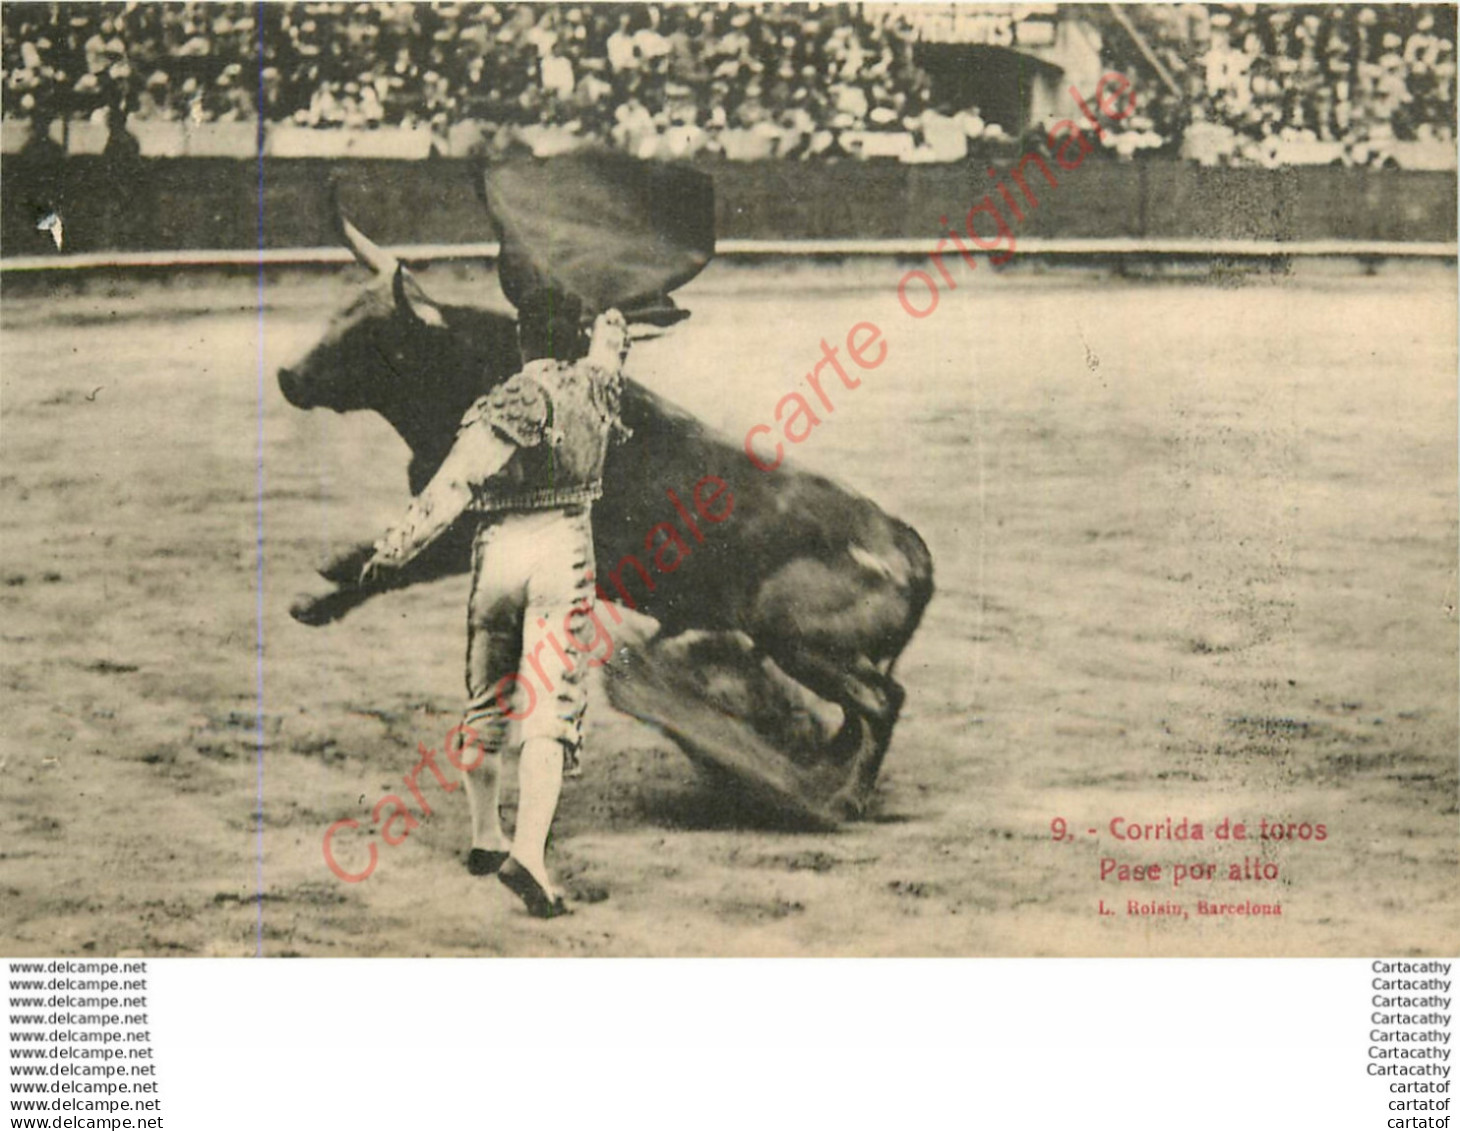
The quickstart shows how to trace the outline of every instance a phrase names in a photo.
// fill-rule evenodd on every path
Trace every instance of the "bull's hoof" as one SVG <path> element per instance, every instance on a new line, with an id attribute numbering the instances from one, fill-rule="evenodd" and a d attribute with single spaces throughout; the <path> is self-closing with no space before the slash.
<path id="1" fill-rule="evenodd" d="M 289 607 L 290 616 L 298 622 L 308 626 L 321 626 L 329 623 L 336 618 L 328 599 L 310 595 L 302 595 L 295 598 Z"/>
<path id="2" fill-rule="evenodd" d="M 870 798 L 860 792 L 852 789 L 842 789 L 833 794 L 826 802 L 826 806 L 841 820 L 849 821 L 862 820 L 866 815 Z"/>

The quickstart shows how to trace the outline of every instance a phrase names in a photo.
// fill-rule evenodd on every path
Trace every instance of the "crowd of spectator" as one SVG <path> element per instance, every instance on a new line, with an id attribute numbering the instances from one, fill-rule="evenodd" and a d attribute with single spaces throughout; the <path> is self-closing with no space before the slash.
<path id="1" fill-rule="evenodd" d="M 819 157 L 887 155 L 906 160 L 948 159 L 975 147 L 1016 143 L 973 105 L 949 105 L 918 63 L 916 32 L 894 8 L 853 4 L 517 4 L 305 2 L 267 5 L 182 3 L 10 4 L 3 6 L 3 110 L 6 117 L 217 122 L 264 120 L 313 128 L 424 127 L 443 138 L 463 123 L 481 123 L 487 145 L 522 140 L 540 150 L 594 138 L 644 156 Z M 1115 145 L 1121 154 L 1177 148 L 1193 124 L 1226 130 L 1233 160 L 1257 159 L 1271 139 L 1341 143 L 1356 158 L 1386 140 L 1453 140 L 1455 127 L 1455 8 L 1423 5 L 1172 5 L 1125 8 L 1131 16 L 1102 16 L 1101 40 L 1107 65 L 1141 75 L 1142 107 Z"/>
<path id="2" fill-rule="evenodd" d="M 8 117 L 101 117 L 111 107 L 123 108 L 141 118 L 186 118 L 198 122 L 255 117 L 255 82 L 250 81 L 256 33 L 252 7 L 247 5 L 78 3 L 74 4 L 6 4 L 0 12 L 3 23 L 4 114 Z"/>
<path id="3" fill-rule="evenodd" d="M 1206 58 L 1204 108 L 1245 136 L 1259 141 L 1273 136 L 1381 148 L 1391 140 L 1453 140 L 1455 131 L 1456 13 L 1454 6 L 1336 6 L 1297 9 L 1233 7 L 1213 16 L 1213 45 Z"/>
<path id="4" fill-rule="evenodd" d="M 1456 9 L 1453 5 L 1273 4 L 1207 5 L 1146 5 L 1131 10 L 1176 89 L 1151 83 L 1147 108 L 1165 132 L 1203 128 L 1224 130 L 1226 155 L 1235 161 L 1271 164 L 1280 144 L 1340 151 L 1346 164 L 1382 160 L 1396 142 L 1425 142 L 1453 146 L 1456 135 Z"/>
<path id="5" fill-rule="evenodd" d="M 916 130 L 929 85 L 912 60 L 912 42 L 891 19 L 868 21 L 850 5 L 587 5 L 350 3 L 330 2 L 264 6 L 191 4 L 7 5 L 4 11 L 5 114 L 96 116 L 117 105 L 142 118 L 204 122 L 253 118 L 316 127 L 428 126 L 443 132 L 459 121 L 480 121 L 499 131 L 551 128 L 606 140 L 637 152 L 678 154 L 713 148 L 726 133 L 763 137 L 782 156 L 829 151 L 843 132 Z"/>
<path id="6" fill-rule="evenodd" d="M 426 124 L 441 130 L 458 121 L 477 121 L 517 134 L 544 128 L 606 140 L 643 155 L 686 155 L 715 147 L 724 134 L 743 132 L 771 137 L 782 156 L 830 149 L 841 130 L 901 130 L 914 123 L 926 102 L 927 81 L 912 62 L 912 42 L 888 22 L 870 23 L 848 5 L 774 5 L 754 8 L 724 5 L 350 5 L 305 4 L 281 11 L 265 36 L 263 105 L 268 116 L 308 125 Z M 354 15 L 349 39 L 342 41 L 335 22 L 347 11 Z"/>

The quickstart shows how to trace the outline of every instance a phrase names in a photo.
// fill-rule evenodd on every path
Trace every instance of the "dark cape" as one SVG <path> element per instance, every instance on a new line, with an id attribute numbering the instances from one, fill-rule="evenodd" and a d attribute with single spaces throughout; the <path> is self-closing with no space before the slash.
<path id="1" fill-rule="evenodd" d="M 684 165 L 639 160 L 615 151 L 590 149 L 545 159 L 518 157 L 487 166 L 483 174 L 485 198 L 502 245 L 498 271 L 503 292 L 519 311 L 540 301 L 545 290 L 581 306 L 587 316 L 617 307 L 633 320 L 668 324 L 684 316 L 666 296 L 696 276 L 714 256 L 714 185 L 709 175 Z"/>

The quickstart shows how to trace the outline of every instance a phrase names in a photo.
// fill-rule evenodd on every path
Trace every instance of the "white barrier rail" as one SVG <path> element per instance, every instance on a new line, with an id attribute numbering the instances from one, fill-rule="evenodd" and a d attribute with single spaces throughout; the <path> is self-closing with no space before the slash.
<path id="1" fill-rule="evenodd" d="M 1311 240 L 1307 241 L 1114 238 L 1088 239 L 1027 239 L 1020 240 L 1016 257 L 1103 257 L 1148 256 L 1237 258 L 1321 257 L 1457 259 L 1457 243 L 1438 241 Z M 351 252 L 342 247 L 273 249 L 198 249 L 133 252 L 124 251 L 11 257 L 0 258 L 0 273 L 47 272 L 106 269 L 155 269 L 266 266 L 324 266 L 352 262 Z M 917 238 L 867 239 L 729 239 L 717 241 L 718 257 L 788 257 L 915 256 L 932 254 L 937 240 Z M 416 263 L 459 260 L 496 260 L 501 249 L 495 240 L 471 243 L 399 245 L 388 249 L 405 262 Z"/>

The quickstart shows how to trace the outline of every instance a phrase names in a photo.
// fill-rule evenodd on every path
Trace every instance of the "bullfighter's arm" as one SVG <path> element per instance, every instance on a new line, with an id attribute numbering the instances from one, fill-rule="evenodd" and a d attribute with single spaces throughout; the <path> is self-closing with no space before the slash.
<path id="1" fill-rule="evenodd" d="M 532 363 L 524 370 L 476 401 L 464 416 L 452 449 L 431 481 L 413 501 L 404 519 L 376 543 L 375 553 L 362 569 L 361 582 L 367 584 L 388 569 L 397 569 L 413 559 L 455 523 L 471 503 L 474 489 L 505 469 L 516 449 L 544 443 L 552 432 L 552 404 L 543 387 L 531 374 L 532 366 L 556 364 L 546 359 Z M 627 325 L 621 313 L 613 309 L 596 318 L 585 363 L 614 371 L 620 370 L 628 349 Z"/>
<path id="2" fill-rule="evenodd" d="M 545 393 L 537 382 L 519 374 L 473 404 L 463 418 L 455 443 L 435 475 L 411 503 L 402 521 L 391 527 L 375 546 L 375 553 L 362 569 L 361 582 L 368 583 L 388 570 L 403 567 L 446 532 L 460 518 L 472 502 L 474 489 L 504 470 L 518 448 L 541 443 L 552 412 Z"/>
<path id="3" fill-rule="evenodd" d="M 364 567 L 360 579 L 366 584 L 386 571 L 402 568 L 454 525 L 472 501 L 473 486 L 501 470 L 515 451 L 515 446 L 498 436 L 489 426 L 478 424 L 463 428 L 450 452 L 434 477 L 412 501 L 403 519 L 389 528 L 375 544 L 374 554 Z"/>

